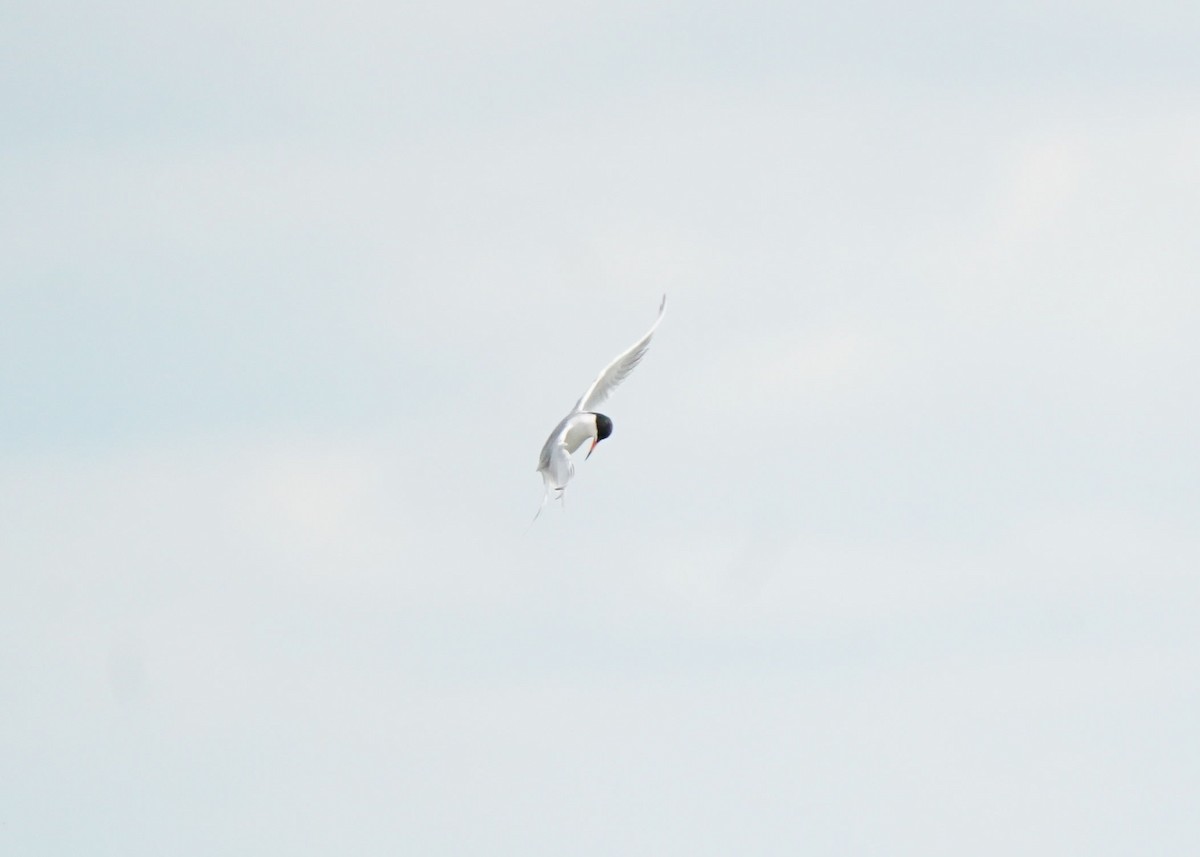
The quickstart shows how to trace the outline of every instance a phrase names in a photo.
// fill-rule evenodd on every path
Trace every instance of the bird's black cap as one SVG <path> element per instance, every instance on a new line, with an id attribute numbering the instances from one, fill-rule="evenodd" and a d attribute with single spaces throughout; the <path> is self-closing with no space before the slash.
<path id="1" fill-rule="evenodd" d="M 605 415 L 597 413 L 595 419 L 597 430 L 597 441 L 602 440 L 610 436 L 613 430 L 613 424 L 611 419 Z"/>

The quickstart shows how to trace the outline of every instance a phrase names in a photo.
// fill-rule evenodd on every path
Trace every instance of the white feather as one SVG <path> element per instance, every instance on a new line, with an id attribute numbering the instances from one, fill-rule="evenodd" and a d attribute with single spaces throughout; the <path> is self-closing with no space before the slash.
<path id="1" fill-rule="evenodd" d="M 624 352 L 614 359 L 599 375 L 575 404 L 572 412 L 583 412 L 590 411 L 607 399 L 610 393 L 627 377 L 643 358 L 647 351 L 652 337 L 662 320 L 665 310 L 666 297 L 664 293 L 660 306 L 657 318 L 645 335 Z"/>

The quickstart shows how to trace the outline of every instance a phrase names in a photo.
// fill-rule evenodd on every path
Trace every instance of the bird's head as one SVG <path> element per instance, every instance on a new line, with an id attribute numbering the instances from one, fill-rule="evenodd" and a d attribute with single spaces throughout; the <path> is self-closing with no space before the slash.
<path id="1" fill-rule="evenodd" d="M 597 433 L 593 440 L 585 459 L 589 457 L 600 441 L 608 437 L 612 434 L 613 424 L 610 418 L 605 415 L 597 413 L 595 416 L 595 421 Z"/>

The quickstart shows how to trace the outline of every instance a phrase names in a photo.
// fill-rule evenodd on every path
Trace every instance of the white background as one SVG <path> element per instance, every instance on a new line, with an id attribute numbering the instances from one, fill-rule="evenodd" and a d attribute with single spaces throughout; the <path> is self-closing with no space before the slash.
<path id="1" fill-rule="evenodd" d="M 1200 67 L 1198 7 L 1172 3 L 823 3 L 366 3 L 28 3 L 0 11 L 0 853 L 27 855 L 591 854 L 1188 855 L 1200 852 L 1200 451 Z M 616 429 L 571 483 L 566 505 L 527 527 L 542 493 L 535 460 L 545 436 L 604 363 L 646 330 L 665 291 L 669 310 L 646 360 L 605 406 Z"/>

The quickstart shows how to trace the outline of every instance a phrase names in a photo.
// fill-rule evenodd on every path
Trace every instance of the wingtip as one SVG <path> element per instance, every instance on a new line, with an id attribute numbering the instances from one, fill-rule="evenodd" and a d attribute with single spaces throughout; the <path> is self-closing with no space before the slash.
<path id="1" fill-rule="evenodd" d="M 660 316 L 664 311 L 667 297 L 666 293 L 664 293 L 661 300 L 660 305 L 659 312 Z"/>

